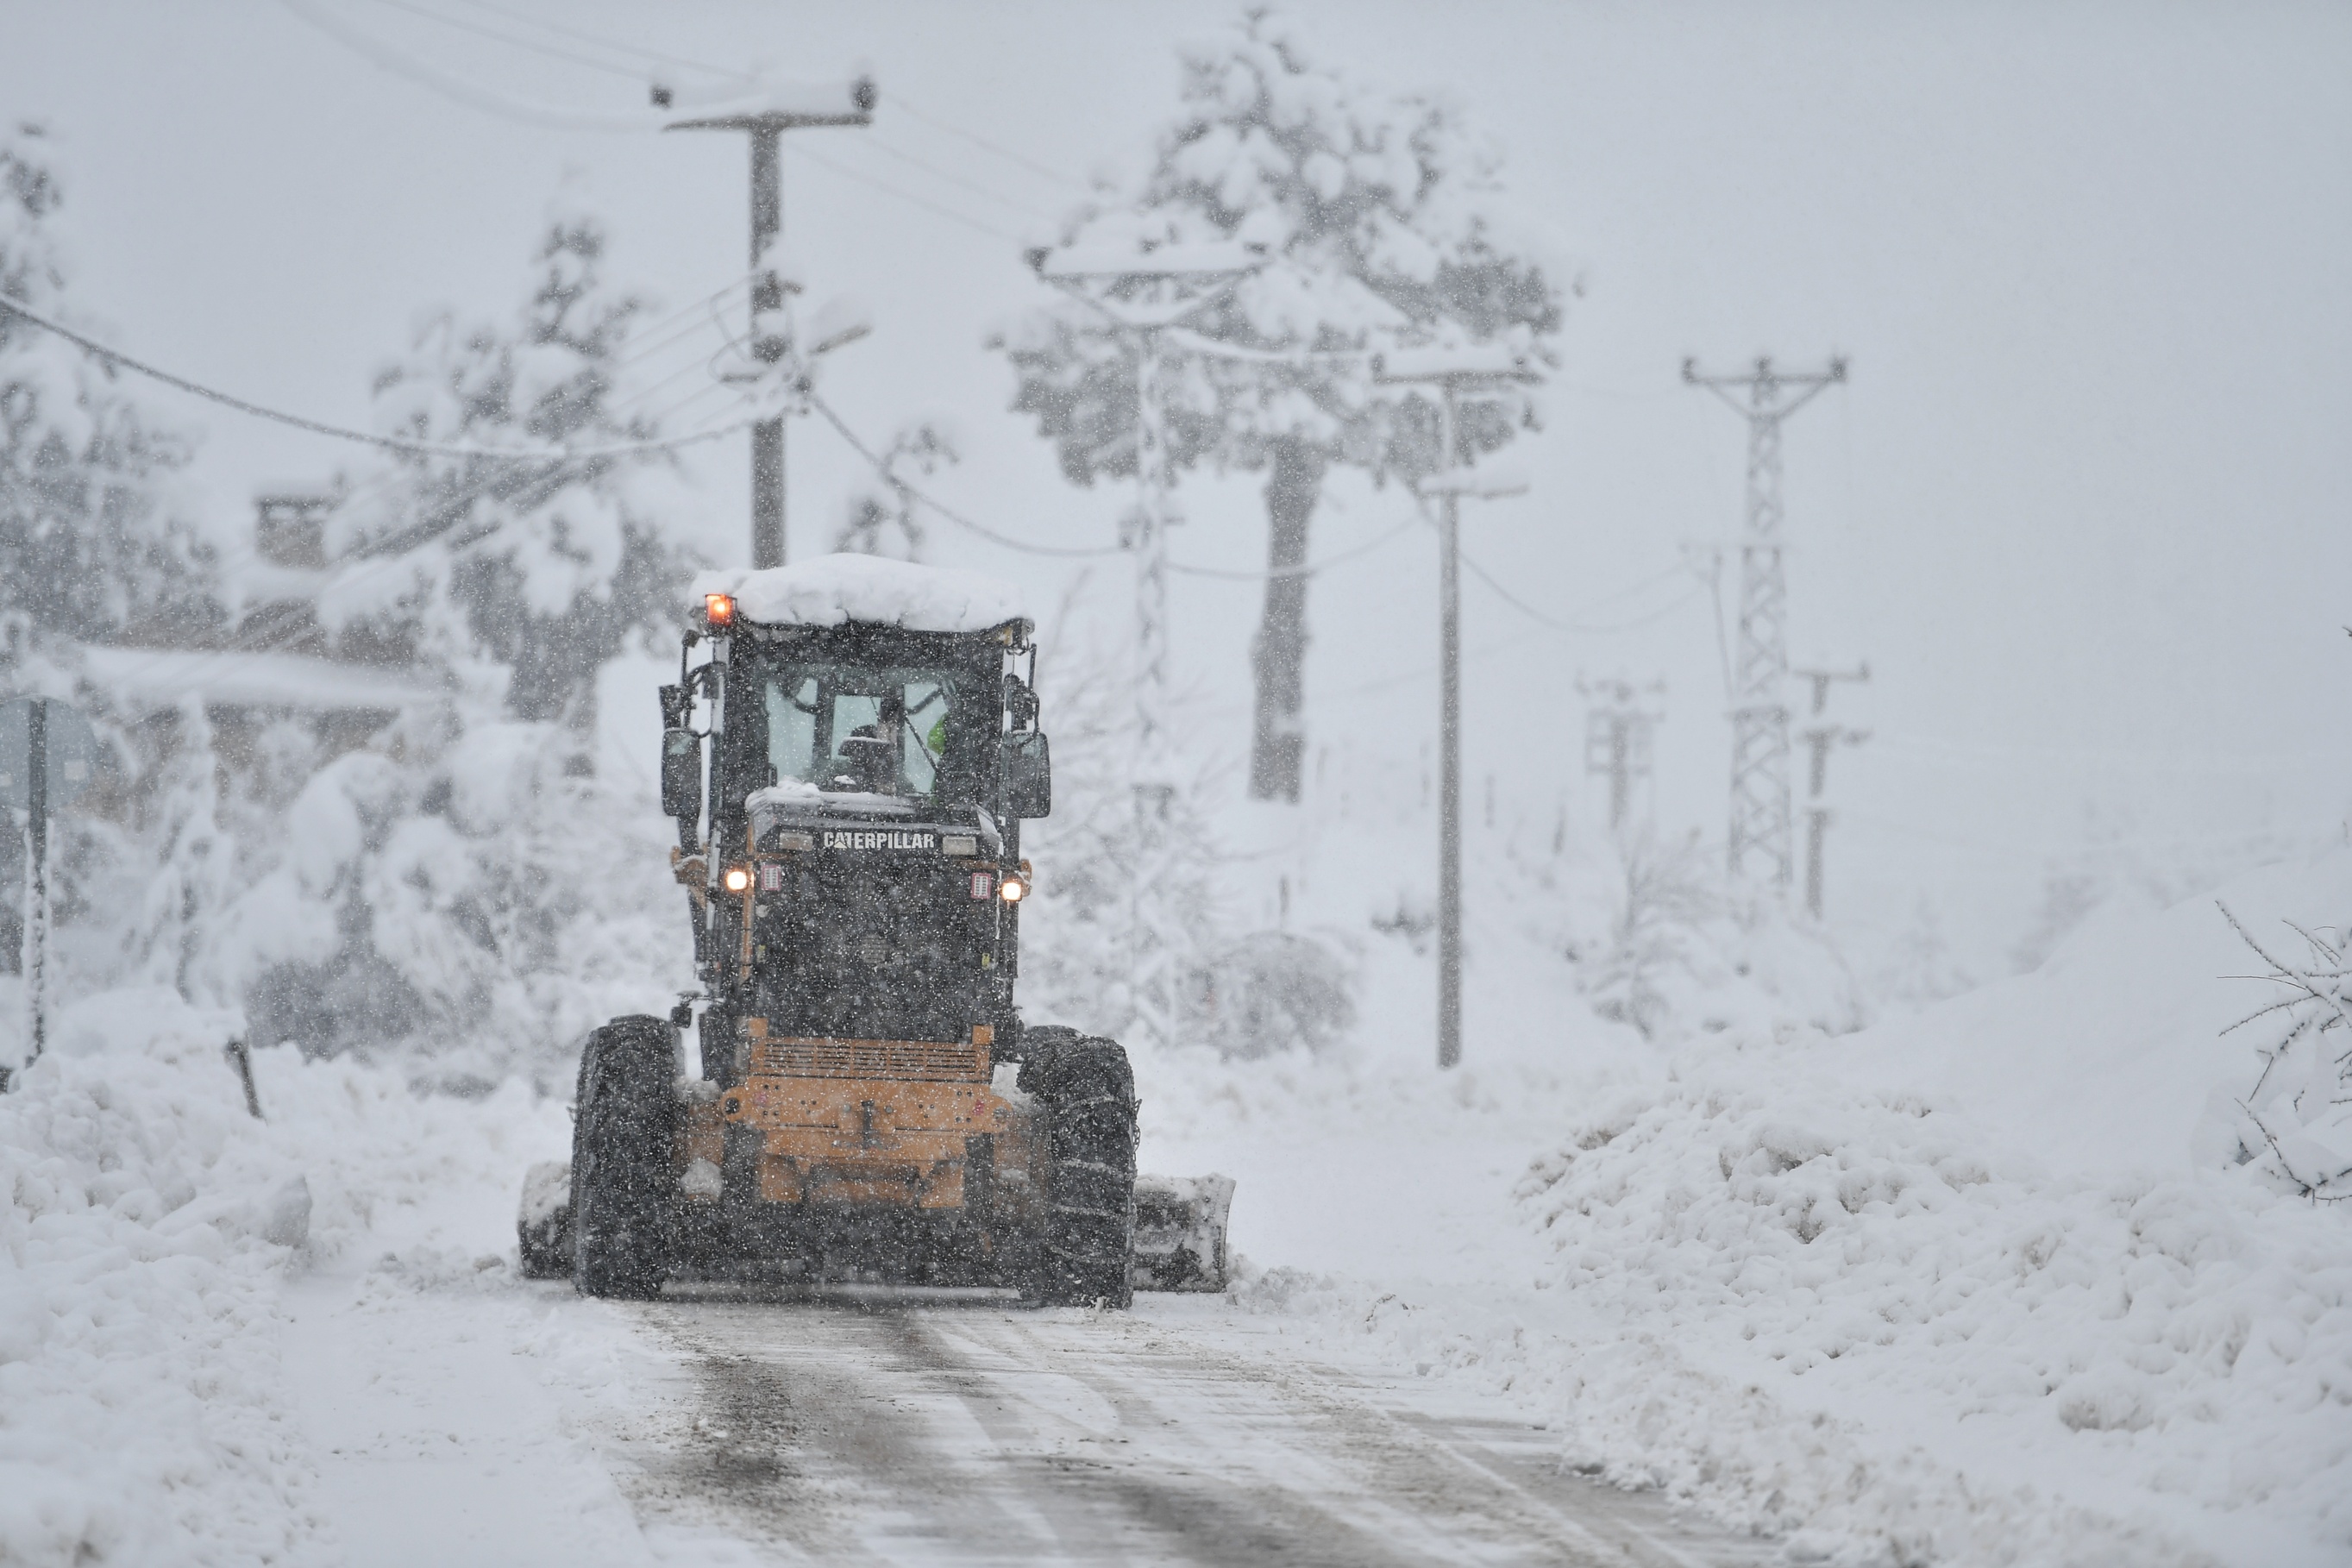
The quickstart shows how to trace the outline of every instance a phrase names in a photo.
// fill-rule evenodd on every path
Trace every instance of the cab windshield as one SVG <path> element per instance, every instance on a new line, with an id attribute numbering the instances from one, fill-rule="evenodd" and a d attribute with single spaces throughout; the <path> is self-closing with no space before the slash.
<path id="1" fill-rule="evenodd" d="M 943 767 L 952 773 L 969 773 L 950 763 L 950 745 L 966 725 L 950 720 L 958 711 L 961 675 L 947 668 L 812 665 L 779 669 L 765 676 L 761 687 L 770 784 L 796 779 L 829 792 L 857 792 L 929 800 L 940 792 Z"/>

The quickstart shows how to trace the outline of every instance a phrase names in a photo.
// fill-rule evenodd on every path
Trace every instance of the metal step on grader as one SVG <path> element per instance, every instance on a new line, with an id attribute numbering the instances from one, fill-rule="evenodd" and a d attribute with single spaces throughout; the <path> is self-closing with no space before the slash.
<path id="1" fill-rule="evenodd" d="M 688 892 L 698 992 L 669 1015 L 618 1017 L 589 1037 L 579 1066 L 572 1162 L 537 1166 L 527 1178 L 520 1229 L 525 1269 L 597 1296 L 648 1297 L 674 1279 L 1009 1287 L 1038 1303 L 1127 1306 L 1133 1289 L 1222 1290 L 1231 1180 L 1138 1177 L 1134 1078 L 1119 1044 L 1065 1027 L 1025 1026 L 1015 1005 L 1021 905 L 1031 886 L 1021 826 L 1050 812 L 1050 752 L 1038 721 L 1034 632 L 1010 588 L 981 576 L 864 557 L 837 556 L 704 580 L 676 686 L 663 688 L 663 808 L 679 826 L 673 868 Z"/>

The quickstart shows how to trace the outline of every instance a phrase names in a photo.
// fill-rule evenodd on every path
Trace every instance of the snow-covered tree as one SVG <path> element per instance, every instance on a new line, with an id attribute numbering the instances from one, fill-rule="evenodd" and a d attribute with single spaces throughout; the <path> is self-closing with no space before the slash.
<path id="1" fill-rule="evenodd" d="M 187 454 L 184 441 L 152 420 L 124 395 L 115 374 L 62 339 L 8 312 L 0 312 L 0 614 L 19 614 L 41 633 L 84 641 L 113 640 L 131 630 L 143 638 L 180 639 L 216 624 L 221 616 L 210 552 L 190 527 L 172 515 L 166 485 Z M 57 228 L 66 196 L 50 139 L 38 124 L 23 124 L 0 139 L 0 292 L 52 319 L 71 320 L 68 262 Z"/>
<path id="2" fill-rule="evenodd" d="M 235 844 L 225 827 L 211 724 L 201 700 L 191 697 L 181 703 L 171 741 L 148 795 L 145 836 L 155 856 L 155 868 L 146 887 L 137 942 L 150 978 L 192 1001 L 217 1004 L 223 999 L 205 962 L 209 925 L 225 911 L 236 892 Z"/>
<path id="3" fill-rule="evenodd" d="M 1291 570 L 1307 563 L 1311 518 L 1330 465 L 1357 464 L 1378 479 L 1422 476 L 1440 465 L 1435 405 L 1422 394 L 1373 384 L 1366 355 L 1385 346 L 1503 342 L 1541 358 L 1562 317 L 1557 269 L 1501 229 L 1500 157 L 1445 98 L 1370 91 L 1318 61 L 1288 19 L 1257 9 L 1214 38 L 1182 50 L 1181 102 L 1139 183 L 1097 198 L 1072 216 L 1063 238 L 1091 250 L 1142 255 L 1165 246 L 1234 241 L 1262 248 L 1268 262 L 1181 330 L 1160 333 L 1162 352 L 1185 356 L 1168 399 L 1166 432 L 1171 462 L 1265 471 L 1270 575 L 1252 653 L 1255 689 L 1250 791 L 1259 797 L 1297 801 L 1304 742 L 1301 708 L 1307 579 Z M 1136 359 L 1129 338 L 1076 301 L 1060 301 L 998 339 L 1019 374 L 1014 408 L 1034 415 L 1076 483 L 1135 473 Z M 1536 416 L 1521 396 L 1471 405 L 1459 430 L 1464 455 L 1495 449 Z"/>
<path id="4" fill-rule="evenodd" d="M 953 440 L 939 426 L 926 420 L 904 428 L 882 455 L 882 470 L 874 482 L 853 494 L 834 546 L 837 552 L 883 556 L 904 561 L 920 561 L 926 542 L 925 531 L 916 517 L 914 499 L 908 488 L 914 477 L 927 477 L 960 459 Z"/>
<path id="5" fill-rule="evenodd" d="M 1674 1013 L 1675 992 L 1710 966 L 1704 932 L 1720 912 L 1720 898 L 1696 832 L 1666 838 L 1644 828 L 1619 841 L 1620 879 L 1607 946 L 1591 983 L 1593 1008 L 1599 1015 L 1633 1026 L 1645 1038 L 1656 1038 Z"/>
<path id="6" fill-rule="evenodd" d="M 406 573 L 349 574 L 329 607 L 348 631 L 374 631 L 379 646 L 456 662 L 484 657 L 506 668 L 506 711 L 524 721 L 565 717 L 582 733 L 593 723 L 595 674 L 635 628 L 671 622 L 681 562 L 633 490 L 632 479 L 667 460 L 659 454 L 624 454 L 556 460 L 441 456 L 404 458 L 384 483 L 361 485 L 337 516 L 335 543 L 341 552 L 405 556 Z M 409 354 L 377 375 L 374 391 L 381 426 L 411 439 L 493 447 L 604 446 L 655 437 L 653 419 L 621 408 L 617 360 L 642 301 L 608 288 L 600 269 L 606 242 L 600 222 L 583 211 L 558 210 L 533 255 L 533 289 L 512 322 L 464 324 L 446 310 L 425 322 Z"/>

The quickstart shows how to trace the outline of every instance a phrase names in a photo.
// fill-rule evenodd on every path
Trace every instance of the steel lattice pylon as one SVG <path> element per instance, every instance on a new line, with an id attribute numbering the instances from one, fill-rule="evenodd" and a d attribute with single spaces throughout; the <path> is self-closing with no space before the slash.
<path id="1" fill-rule="evenodd" d="M 1784 687 L 1788 672 L 1787 595 L 1781 538 L 1781 429 L 1786 419 L 1827 386 L 1846 380 L 1846 362 L 1833 357 L 1827 371 L 1791 375 L 1776 371 L 1768 356 L 1745 375 L 1701 376 L 1692 360 L 1684 362 L 1685 381 L 1709 388 L 1748 421 L 1749 437 L 1738 637 L 1731 697 L 1734 731 L 1727 856 L 1733 876 L 1767 881 L 1784 891 L 1791 884 L 1794 864 L 1790 791 L 1790 716 Z M 1733 387 L 1747 391 L 1745 403 L 1731 394 Z"/>

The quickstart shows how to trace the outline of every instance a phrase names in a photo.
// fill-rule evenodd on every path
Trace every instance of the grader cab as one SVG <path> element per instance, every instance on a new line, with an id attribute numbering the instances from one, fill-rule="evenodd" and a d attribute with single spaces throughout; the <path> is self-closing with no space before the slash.
<path id="1" fill-rule="evenodd" d="M 520 1226 L 525 1268 L 600 1296 L 648 1296 L 674 1279 L 1012 1287 L 1038 1302 L 1127 1305 L 1131 1289 L 1222 1289 L 1229 1180 L 1137 1178 L 1134 1079 L 1119 1045 L 1066 1027 L 1026 1026 L 1015 1005 L 1022 903 L 1031 886 L 1020 830 L 1051 810 L 1050 755 L 1034 687 L 1034 632 L 1008 589 L 986 578 L 862 556 L 707 578 L 675 686 L 664 688 L 663 808 L 679 826 L 673 867 L 688 891 L 699 990 L 669 1016 L 618 1018 L 590 1036 L 581 1061 L 570 1168 L 541 1167 L 527 1183 Z"/>

